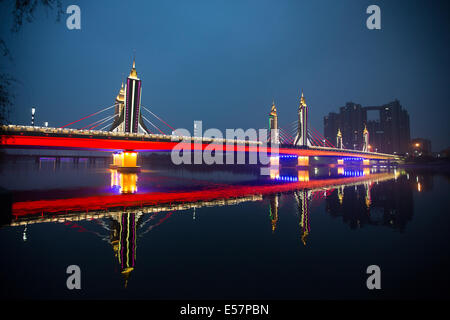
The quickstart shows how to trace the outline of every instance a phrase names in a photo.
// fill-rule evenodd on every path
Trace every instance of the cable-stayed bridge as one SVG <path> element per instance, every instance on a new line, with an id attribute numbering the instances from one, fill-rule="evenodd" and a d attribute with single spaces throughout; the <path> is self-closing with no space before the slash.
<path id="1" fill-rule="evenodd" d="M 306 167 L 309 163 L 309 157 L 326 157 L 349 158 L 362 161 L 368 166 L 370 160 L 385 161 L 398 161 L 402 159 L 397 155 L 370 152 L 369 135 L 366 129 L 363 134 L 365 143 L 362 150 L 346 149 L 337 135 L 336 146 L 325 138 L 316 130 L 308 125 L 308 107 L 302 92 L 298 112 L 298 119 L 292 123 L 290 129 L 281 128 L 278 124 L 277 110 L 274 102 L 269 115 L 270 124 L 268 136 L 252 139 L 247 137 L 227 139 L 202 137 L 195 134 L 191 136 L 180 136 L 174 128 L 149 108 L 141 104 L 141 81 L 138 77 L 134 61 L 133 66 L 124 87 L 123 83 L 114 104 L 57 128 L 14 125 L 0 126 L 1 148 L 22 148 L 29 149 L 33 148 L 110 151 L 122 154 L 120 167 L 133 167 L 133 161 L 126 159 L 127 154 L 136 155 L 135 152 L 169 152 L 176 148 L 195 152 L 214 149 L 215 152 L 230 152 L 261 153 L 270 154 L 271 158 L 285 155 L 298 156 L 298 165 Z M 87 124 L 97 117 L 101 118 Z M 123 155 L 125 151 L 134 152 Z M 106 112 L 114 110 L 112 115 Z"/>

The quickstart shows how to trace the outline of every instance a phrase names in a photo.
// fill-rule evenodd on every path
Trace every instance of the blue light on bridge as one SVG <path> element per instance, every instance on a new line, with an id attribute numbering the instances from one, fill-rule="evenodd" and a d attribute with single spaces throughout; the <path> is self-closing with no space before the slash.
<path id="1" fill-rule="evenodd" d="M 297 158 L 297 155 L 280 155 L 279 158 L 283 159 L 292 158 Z"/>
<path id="2" fill-rule="evenodd" d="M 298 181 L 298 177 L 294 176 L 278 176 L 274 178 L 276 179 L 275 180 L 281 181 L 296 182 Z"/>

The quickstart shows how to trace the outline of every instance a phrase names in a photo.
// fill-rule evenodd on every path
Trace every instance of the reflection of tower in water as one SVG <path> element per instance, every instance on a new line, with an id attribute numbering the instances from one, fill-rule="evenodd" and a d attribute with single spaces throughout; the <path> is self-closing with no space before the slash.
<path id="1" fill-rule="evenodd" d="M 278 219 L 279 199 L 279 195 L 277 194 L 273 195 L 270 195 L 270 199 L 269 216 L 271 220 L 272 230 L 272 232 L 274 232 L 276 228 Z"/>
<path id="2" fill-rule="evenodd" d="M 137 221 L 141 214 L 139 213 L 118 213 L 111 221 L 111 235 L 110 242 L 113 248 L 115 255 L 119 262 L 120 268 L 125 281 L 125 287 L 127 287 L 128 279 L 135 266 L 136 254 L 136 233 Z"/>
<path id="3" fill-rule="evenodd" d="M 115 255 L 119 262 L 121 273 L 124 277 L 125 283 L 126 288 L 131 271 L 134 269 L 136 256 L 136 231 L 137 221 L 141 215 L 141 213 L 130 213 L 124 212 L 114 215 L 111 221 L 111 235 L 110 242 L 113 248 Z M 111 189 L 118 189 L 120 193 L 125 194 L 137 192 L 137 182 L 138 178 L 136 173 L 121 173 L 111 168 Z"/>
<path id="4" fill-rule="evenodd" d="M 306 246 L 307 237 L 310 232 L 309 209 L 309 199 L 310 191 L 306 190 L 302 190 L 298 191 L 295 191 L 294 194 L 297 204 L 298 211 L 300 218 L 301 235 L 301 239 L 302 243 Z"/>
<path id="5" fill-rule="evenodd" d="M 365 183 L 364 181 L 365 197 L 365 203 L 368 209 L 370 208 L 371 202 L 371 191 L 372 183 L 370 181 L 366 181 Z"/>
<path id="6" fill-rule="evenodd" d="M 344 204 L 343 203 L 344 193 L 344 187 L 345 186 L 341 185 L 337 187 L 338 197 L 340 205 Z"/>

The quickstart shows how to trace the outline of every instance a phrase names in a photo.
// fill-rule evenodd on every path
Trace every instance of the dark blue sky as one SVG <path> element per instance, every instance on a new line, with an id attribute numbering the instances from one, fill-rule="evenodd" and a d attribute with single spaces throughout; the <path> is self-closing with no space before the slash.
<path id="1" fill-rule="evenodd" d="M 2 58 L 1 69 L 14 74 L 21 83 L 16 86 L 16 103 L 11 119 L 15 123 L 29 123 L 31 106 L 38 106 L 37 124 L 49 121 L 51 126 L 60 126 L 112 104 L 124 77 L 129 73 L 135 49 L 137 73 L 143 81 L 142 104 L 149 107 L 173 126 L 192 129 L 194 120 L 203 120 L 204 128 L 266 128 L 271 102 L 275 99 L 282 127 L 289 127 L 294 120 L 302 87 L 310 110 L 310 124 L 323 133 L 323 116 L 350 101 L 366 105 L 381 105 L 397 98 L 410 114 L 412 137 L 431 138 L 435 152 L 449 146 L 449 110 L 450 92 L 448 84 L 450 47 L 449 28 L 450 12 L 449 1 L 314 1 L 216 0 L 196 1 L 63 1 L 63 9 L 73 3 L 81 7 L 81 30 L 67 30 L 65 14 L 57 24 L 54 12 L 39 11 L 33 24 L 25 24 L 18 34 L 11 34 L 10 2 L 1 4 L 1 34 L 7 43 L 14 59 L 12 63 Z M 381 7 L 381 30 L 367 30 L 365 9 L 373 3 Z"/>

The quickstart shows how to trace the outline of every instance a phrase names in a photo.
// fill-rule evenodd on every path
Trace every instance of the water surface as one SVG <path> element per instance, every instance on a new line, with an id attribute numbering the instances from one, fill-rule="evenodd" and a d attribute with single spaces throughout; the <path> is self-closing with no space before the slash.
<path id="1" fill-rule="evenodd" d="M 106 162 L 81 159 L 77 164 L 70 160 L 39 159 L 19 158 L 0 165 L 0 186 L 13 192 L 13 220 L 0 228 L 0 297 L 8 298 L 200 299 L 323 299 L 396 298 L 449 298 L 449 176 L 415 170 L 387 169 L 366 171 L 352 167 L 339 172 L 337 168 L 322 167 L 305 172 L 290 170 L 275 173 L 271 177 L 261 177 L 256 170 L 212 170 L 208 168 L 180 168 L 144 165 L 141 173 L 124 175 L 109 169 Z M 78 265 L 82 273 L 82 290 L 68 290 L 66 286 L 66 267 L 73 264 Z M 374 264 L 380 266 L 382 289 L 374 292 L 366 288 L 366 267 Z"/>

